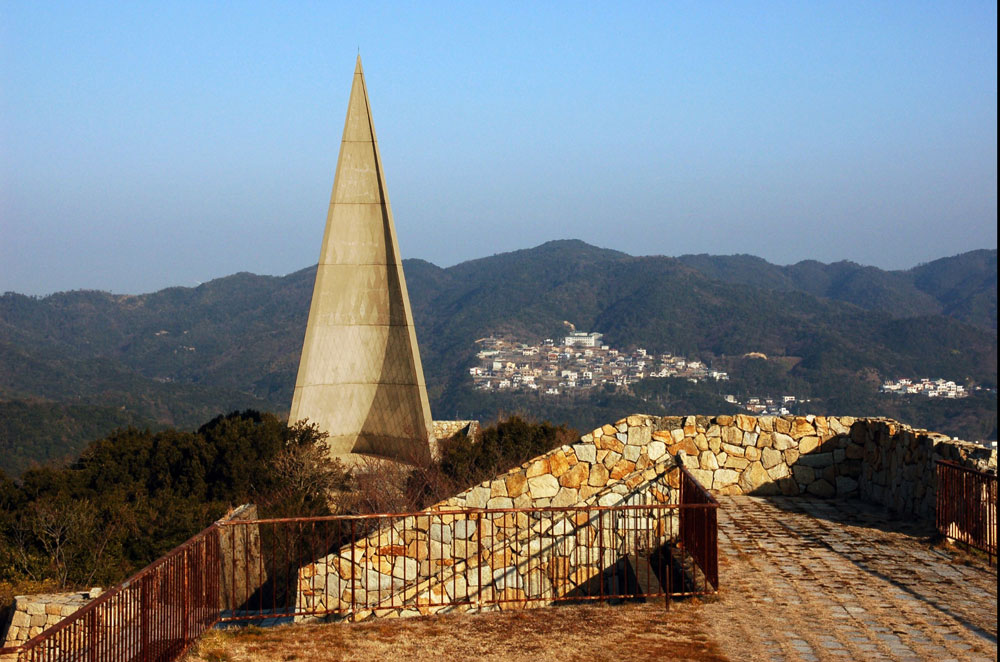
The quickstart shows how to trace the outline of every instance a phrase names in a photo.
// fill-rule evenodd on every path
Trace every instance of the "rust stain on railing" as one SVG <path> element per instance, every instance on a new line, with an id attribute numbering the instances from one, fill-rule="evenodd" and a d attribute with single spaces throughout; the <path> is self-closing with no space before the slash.
<path id="1" fill-rule="evenodd" d="M 997 475 L 975 470 L 944 460 L 937 460 L 936 522 L 937 530 L 946 537 L 986 552 L 990 564 L 996 563 L 998 532 L 997 505 Z"/>

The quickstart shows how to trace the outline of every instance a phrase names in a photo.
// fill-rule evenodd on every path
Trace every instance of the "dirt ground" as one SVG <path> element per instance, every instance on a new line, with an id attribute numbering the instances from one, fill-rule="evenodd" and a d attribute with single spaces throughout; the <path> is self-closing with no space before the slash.
<path id="1" fill-rule="evenodd" d="M 728 660 L 710 640 L 699 620 L 700 605 L 696 601 L 674 604 L 668 614 L 662 604 L 577 605 L 528 610 L 376 621 L 353 624 L 300 625 L 212 632 L 202 638 L 186 658 L 186 662 L 344 661 L 401 660 L 408 662 L 437 662 L 466 660 L 505 661 L 530 658 L 533 662 L 650 662 L 664 660 L 711 662 Z"/>

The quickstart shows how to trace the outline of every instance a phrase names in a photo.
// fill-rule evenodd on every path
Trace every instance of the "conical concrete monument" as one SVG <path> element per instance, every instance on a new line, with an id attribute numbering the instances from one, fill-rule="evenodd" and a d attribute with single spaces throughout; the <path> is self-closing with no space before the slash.
<path id="1" fill-rule="evenodd" d="M 356 66 L 310 310 L 289 419 L 293 421 L 307 419 L 329 434 L 331 454 L 368 453 L 411 460 L 429 453 L 432 421 L 411 311 L 379 151 L 372 120 L 360 55 Z"/>

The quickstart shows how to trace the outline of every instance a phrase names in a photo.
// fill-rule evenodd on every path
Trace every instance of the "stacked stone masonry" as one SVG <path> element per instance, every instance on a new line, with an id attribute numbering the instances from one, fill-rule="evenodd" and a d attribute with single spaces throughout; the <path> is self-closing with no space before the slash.
<path id="1" fill-rule="evenodd" d="M 299 610 L 322 614 L 354 607 L 353 617 L 414 615 L 444 610 L 448 601 L 482 609 L 499 594 L 543 605 L 591 580 L 610 561 L 593 549 L 574 555 L 531 555 L 527 541 L 550 535 L 552 549 L 584 548 L 594 530 L 595 521 L 573 521 L 577 514 L 498 513 L 477 515 L 482 510 L 676 502 L 676 463 L 682 463 L 703 486 L 720 495 L 806 494 L 821 497 L 860 497 L 918 517 L 933 517 L 936 459 L 946 459 L 977 469 L 996 470 L 996 451 L 883 419 L 857 419 L 852 417 L 692 416 L 659 418 L 635 414 L 585 434 L 577 444 L 562 447 L 427 509 L 441 514 L 396 521 L 354 545 L 304 567 L 299 575 Z M 649 521 L 656 535 L 670 537 L 672 525 Z M 566 566 L 560 575 L 552 570 L 559 562 Z M 433 605 L 408 608 L 400 604 Z"/>
<path id="2" fill-rule="evenodd" d="M 479 420 L 434 420 L 432 426 L 432 438 L 436 440 L 444 440 L 460 433 L 465 437 L 474 437 L 479 428 Z"/>
<path id="3" fill-rule="evenodd" d="M 936 460 L 943 459 L 981 470 L 996 470 L 996 452 L 974 444 L 950 439 L 946 436 L 912 428 L 890 419 L 815 416 L 785 417 L 735 415 L 710 418 L 698 416 L 660 418 L 651 438 L 661 439 L 703 485 L 717 494 L 795 495 L 808 494 L 820 497 L 859 497 L 891 508 L 899 513 L 933 519 L 935 503 Z"/>
<path id="4" fill-rule="evenodd" d="M 100 589 L 93 589 L 88 592 L 37 594 L 25 596 L 17 596 L 11 614 L 11 618 L 2 648 L 19 646 L 83 607 L 100 594 Z"/>
<path id="5" fill-rule="evenodd" d="M 432 422 L 432 434 L 430 440 L 430 450 L 432 458 L 440 458 L 439 444 L 444 441 L 454 437 L 455 438 L 474 439 L 479 429 L 480 425 L 478 420 L 436 420 Z"/>

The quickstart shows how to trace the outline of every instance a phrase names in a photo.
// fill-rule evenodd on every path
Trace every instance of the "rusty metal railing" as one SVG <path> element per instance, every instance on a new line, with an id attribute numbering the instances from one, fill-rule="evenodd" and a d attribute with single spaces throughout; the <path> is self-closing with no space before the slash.
<path id="1" fill-rule="evenodd" d="M 997 475 L 971 469 L 946 460 L 937 460 L 936 520 L 937 530 L 946 537 L 986 552 L 990 564 L 996 563 L 998 532 L 997 507 Z"/>
<path id="2" fill-rule="evenodd" d="M 34 662 L 61 660 L 163 662 L 178 659 L 198 636 L 218 623 L 275 622 L 334 617 L 358 619 L 373 615 L 434 613 L 439 611 L 520 608 L 589 600 L 663 599 L 668 607 L 676 596 L 710 593 L 718 589 L 716 511 L 718 504 L 685 470 L 667 476 L 641 493 L 608 493 L 599 500 L 607 505 L 492 509 L 432 510 L 413 513 L 219 521 L 119 585 L 21 647 L 19 660 Z"/>
<path id="3" fill-rule="evenodd" d="M 719 502 L 681 465 L 680 497 L 679 501 L 681 506 L 679 510 L 680 522 L 679 538 L 680 546 L 689 553 L 704 577 L 705 585 L 702 592 L 716 591 L 719 585 L 718 570 L 718 549 L 717 514 Z"/>
<path id="4" fill-rule="evenodd" d="M 678 596 L 715 592 L 718 583 L 714 552 L 715 533 L 694 532 L 695 525 L 714 523 L 715 518 L 688 514 L 687 529 L 700 540 L 713 542 L 709 551 L 706 543 L 692 554 L 688 546 L 675 543 L 682 513 L 715 511 L 715 503 L 665 504 L 460 510 L 369 516 L 233 521 L 220 526 L 239 532 L 229 537 L 233 549 L 225 557 L 240 558 L 240 545 L 257 545 L 260 553 L 244 555 L 250 561 L 223 569 L 233 575 L 230 585 L 242 585 L 246 599 L 235 609 L 222 613 L 221 622 L 299 620 L 310 617 L 338 616 L 355 619 L 392 613 L 399 615 L 470 609 L 529 607 L 565 602 L 634 598 L 671 600 Z"/>
<path id="5" fill-rule="evenodd" d="M 123 661 L 164 662 L 178 659 L 194 640 L 218 621 L 220 610 L 219 592 L 220 566 L 218 526 L 214 524 L 76 612 L 30 640 L 21 647 L 18 659 L 24 662 L 78 661 L 83 662 Z"/>

